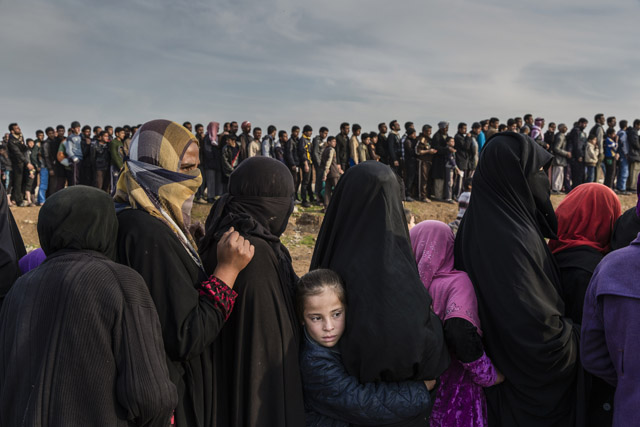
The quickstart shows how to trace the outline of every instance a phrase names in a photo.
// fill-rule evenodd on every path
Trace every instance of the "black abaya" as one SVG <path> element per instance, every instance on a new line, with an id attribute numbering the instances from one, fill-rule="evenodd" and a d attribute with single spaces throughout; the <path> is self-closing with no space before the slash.
<path id="1" fill-rule="evenodd" d="M 509 132 L 494 136 L 484 148 L 473 181 L 473 198 L 461 223 L 455 242 L 456 267 L 468 273 L 477 294 L 480 319 L 483 327 L 486 352 L 506 378 L 505 383 L 486 390 L 490 426 L 572 426 L 584 423 L 576 407 L 582 404 L 582 391 L 578 383 L 582 372 L 579 361 L 579 327 L 566 317 L 558 270 L 544 237 L 553 237 L 558 224 L 549 199 L 549 182 L 541 179 L 541 168 L 550 165 L 552 156 L 527 136 Z"/>
<path id="2" fill-rule="evenodd" d="M 20 270 L 18 264 L 19 259 L 26 254 L 25 247 L 7 201 L 7 194 L 4 186 L 0 183 L 0 305 L 2 300 L 20 274 Z"/>
<path id="3" fill-rule="evenodd" d="M 574 325 L 582 323 L 584 301 L 587 289 L 594 271 L 604 256 L 600 251 L 588 246 L 578 246 L 560 251 L 553 254 L 559 267 L 562 286 L 562 296 L 566 305 L 566 316 L 574 321 Z M 585 373 L 586 386 L 589 390 L 587 407 L 587 427 L 604 427 L 611 426 L 613 422 L 613 408 L 615 388 L 603 380 L 589 373 Z"/>
<path id="4" fill-rule="evenodd" d="M 117 222 L 112 200 L 104 191 L 82 186 L 74 186 L 53 194 L 42 207 L 38 220 L 38 231 L 41 245 L 47 256 L 43 264 L 18 279 L 7 295 L 0 314 L 0 425 L 9 427 L 28 426 L 126 426 L 139 425 L 160 427 L 167 425 L 177 401 L 176 389 L 170 380 L 164 355 L 160 326 L 157 313 L 143 279 L 133 269 L 114 263 Z"/>
<path id="5" fill-rule="evenodd" d="M 277 160 L 259 157 L 244 160 L 230 176 L 229 191 L 214 204 L 206 223 L 206 234 L 201 244 L 200 252 L 206 272 L 214 271 L 217 263 L 216 245 L 223 233 L 232 226 L 255 246 L 255 254 L 250 263 L 237 277 L 234 288 L 238 294 L 233 311 L 213 346 L 214 396 L 212 407 L 215 414 L 214 427 L 259 426 L 299 427 L 305 425 L 302 389 L 298 358 L 300 335 L 300 323 L 295 315 L 293 288 L 296 279 L 288 251 L 278 240 L 286 226 L 293 208 L 294 186 L 289 170 Z"/>
<path id="6" fill-rule="evenodd" d="M 634 206 L 626 211 L 616 220 L 612 236 L 611 246 L 611 250 L 614 250 L 629 246 L 632 241 L 635 240 L 640 232 L 640 219 L 636 212 L 636 207 Z"/>
<path id="7" fill-rule="evenodd" d="M 347 295 L 346 328 L 339 344 L 346 370 L 363 382 L 435 379 L 448 367 L 449 361 L 440 320 L 430 309 L 432 301 L 420 279 L 410 242 L 407 225 L 402 205 L 402 194 L 394 173 L 388 166 L 372 161 L 367 161 L 349 169 L 339 182 L 322 224 L 311 263 L 311 269 L 328 268 L 338 273 L 344 281 Z"/>

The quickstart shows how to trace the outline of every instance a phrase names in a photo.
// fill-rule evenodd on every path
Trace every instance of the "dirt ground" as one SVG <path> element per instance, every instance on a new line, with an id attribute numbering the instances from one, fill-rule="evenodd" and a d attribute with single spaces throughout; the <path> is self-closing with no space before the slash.
<path id="1" fill-rule="evenodd" d="M 315 244 L 316 239 L 323 217 L 319 207 L 315 206 L 305 209 L 298 206 L 290 219 L 288 226 L 282 238 L 282 242 L 287 246 L 291 254 L 295 271 L 300 275 L 307 272 Z M 447 223 L 452 221 L 457 216 L 457 205 L 435 202 L 430 203 L 412 202 L 405 205 L 416 216 L 416 223 L 429 219 L 439 220 Z M 12 207 L 12 211 L 17 223 L 28 251 L 39 247 L 37 231 L 37 221 L 40 207 L 32 207 L 20 208 Z M 204 222 L 212 205 L 202 205 L 194 204 L 193 218 Z M 619 196 L 622 206 L 622 212 L 637 204 L 637 198 L 634 194 L 626 196 Z M 555 195 L 550 198 L 556 208 L 565 195 Z"/>

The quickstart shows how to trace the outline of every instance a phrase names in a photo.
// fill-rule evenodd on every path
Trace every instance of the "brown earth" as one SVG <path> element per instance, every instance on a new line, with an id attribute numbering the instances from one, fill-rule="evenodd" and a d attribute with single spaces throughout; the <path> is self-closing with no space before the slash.
<path id="1" fill-rule="evenodd" d="M 282 238 L 282 242 L 287 246 L 291 254 L 295 271 L 300 275 L 305 273 L 308 269 L 318 232 L 324 215 L 320 212 L 320 207 L 313 207 L 305 209 L 298 206 L 290 219 L 288 226 Z M 457 205 L 435 202 L 430 203 L 412 202 L 405 205 L 414 215 L 417 223 L 424 220 L 430 219 L 439 220 L 447 223 L 452 221 L 457 216 Z M 40 207 L 30 207 L 20 208 L 12 207 L 12 211 L 17 223 L 28 251 L 39 247 L 39 243 L 36 226 Z M 201 205 L 195 204 L 193 210 L 193 218 L 204 222 L 212 205 Z M 622 212 L 637 204 L 637 198 L 634 194 L 626 196 L 619 196 L 622 206 Z M 551 197 L 554 206 L 556 208 L 565 195 L 555 195 Z"/>

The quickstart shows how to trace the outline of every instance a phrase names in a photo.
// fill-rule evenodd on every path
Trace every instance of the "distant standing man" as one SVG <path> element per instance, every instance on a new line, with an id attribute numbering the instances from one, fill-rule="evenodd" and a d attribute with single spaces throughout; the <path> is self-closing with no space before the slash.
<path id="1" fill-rule="evenodd" d="M 340 126 L 340 134 L 336 136 L 336 145 L 335 149 L 338 163 L 341 167 L 344 172 L 348 167 L 349 154 L 348 150 L 349 144 L 349 140 L 350 124 L 344 121 Z"/>
<path id="2" fill-rule="evenodd" d="M 323 172 L 321 168 L 322 156 L 328 133 L 328 128 L 324 127 L 320 127 L 319 134 L 312 140 L 311 157 L 316 179 L 314 191 L 317 204 L 318 203 L 322 204 L 322 194 Z"/>
<path id="3" fill-rule="evenodd" d="M 618 193 L 626 194 L 626 186 L 629 174 L 629 164 L 628 160 L 629 152 L 629 146 L 627 138 L 627 132 L 628 124 L 627 120 L 620 120 L 620 129 L 617 133 L 618 143 L 618 153 L 619 155 L 617 180 L 616 189 Z"/>
<path id="4" fill-rule="evenodd" d="M 604 114 L 600 113 L 594 116 L 595 124 L 591 129 L 589 133 L 589 137 L 594 136 L 596 137 L 597 143 L 599 150 L 598 163 L 597 161 L 595 172 L 595 181 L 593 182 L 598 182 L 599 177 L 602 172 L 602 162 L 604 159 L 604 146 L 605 132 L 604 128 L 605 120 Z"/>
<path id="5" fill-rule="evenodd" d="M 123 166 L 124 156 L 123 139 L 125 135 L 124 129 L 120 127 L 116 127 L 113 138 L 109 145 L 111 161 L 111 196 L 115 195 L 120 172 Z"/>

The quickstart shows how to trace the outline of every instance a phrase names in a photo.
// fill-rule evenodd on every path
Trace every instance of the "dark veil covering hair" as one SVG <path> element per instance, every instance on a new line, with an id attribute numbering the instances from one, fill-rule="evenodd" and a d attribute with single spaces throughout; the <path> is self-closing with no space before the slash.
<path id="1" fill-rule="evenodd" d="M 103 254 L 115 262 L 116 257 L 116 247 L 118 224 L 113 201 L 105 192 L 92 187 L 79 185 L 70 187 L 56 193 L 47 199 L 39 214 L 37 228 L 41 247 L 47 256 L 57 251 L 65 249 L 84 250 L 92 250 Z"/>
<path id="2" fill-rule="evenodd" d="M 555 237 L 557 222 L 549 197 L 549 183 L 546 173 L 541 169 L 549 166 L 553 156 L 528 137 L 510 131 L 493 136 L 483 150 L 473 181 L 473 198 L 459 228 L 455 244 L 456 268 L 467 272 L 476 290 L 480 318 L 483 328 L 486 351 L 506 379 L 504 383 L 486 390 L 489 413 L 489 424 L 507 426 L 582 425 L 581 412 L 575 406 L 582 405 L 581 370 L 579 362 L 579 327 L 565 316 L 565 304 L 561 298 L 560 279 L 554 259 L 544 239 Z"/>
<path id="3" fill-rule="evenodd" d="M 25 247 L 17 226 L 8 204 L 7 194 L 4 186 L 0 183 L 0 303 L 15 281 L 20 275 L 20 270 L 18 264 L 19 259 L 26 255 Z"/>
<path id="4" fill-rule="evenodd" d="M 611 250 L 616 250 L 628 246 L 637 238 L 640 231 L 640 185 L 637 186 L 638 200 L 638 204 L 624 212 L 617 220 L 614 226 L 611 243 Z M 638 177 L 638 181 L 640 184 L 640 174 Z"/>
<path id="5" fill-rule="evenodd" d="M 420 279 L 412 249 L 402 204 L 400 187 L 394 173 L 388 166 L 375 162 L 365 162 L 349 169 L 339 182 L 326 213 L 317 241 L 310 269 L 327 268 L 337 272 L 344 280 L 347 296 L 347 312 L 346 329 L 340 341 L 343 362 L 348 372 L 362 382 L 436 379 L 448 366 L 450 359 L 444 342 L 441 322 L 430 309 L 432 301 Z"/>
<path id="6" fill-rule="evenodd" d="M 293 209 L 295 192 L 291 173 L 285 165 L 272 158 L 254 157 L 242 161 L 229 178 L 229 192 L 216 201 L 206 221 L 206 234 L 200 245 L 200 253 L 205 269 L 209 274 L 214 271 L 217 261 L 216 245 L 222 234 L 232 227 L 251 242 L 255 248 L 255 255 L 249 264 L 238 276 L 233 288 L 238 295 L 232 312 L 214 344 L 214 395 L 213 410 L 215 414 L 214 427 L 249 425 L 276 425 L 286 427 L 297 427 L 305 424 L 298 354 L 300 339 L 300 323 L 296 317 L 294 302 L 294 287 L 297 277 L 293 269 L 289 252 L 279 239 L 285 229 Z"/>

